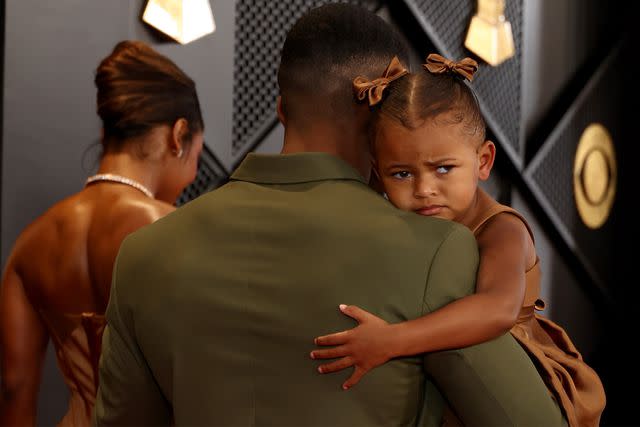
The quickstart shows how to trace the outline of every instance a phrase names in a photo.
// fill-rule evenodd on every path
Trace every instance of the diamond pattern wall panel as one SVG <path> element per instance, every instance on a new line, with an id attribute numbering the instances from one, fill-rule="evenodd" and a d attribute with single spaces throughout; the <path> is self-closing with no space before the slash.
<path id="1" fill-rule="evenodd" d="M 242 154 L 255 145 L 274 124 L 276 120 L 275 105 L 278 93 L 276 78 L 282 44 L 288 31 L 298 18 L 310 9 L 331 2 L 326 0 L 236 0 L 236 11 L 234 75 L 234 92 L 232 143 L 232 154 L 236 156 Z M 379 2 L 374 0 L 344 0 L 343 3 L 354 3 L 375 10 Z"/>
<path id="2" fill-rule="evenodd" d="M 589 229 L 581 220 L 574 201 L 573 172 L 574 157 L 581 136 L 585 128 L 592 123 L 600 123 L 608 130 L 612 138 L 614 146 L 619 145 L 617 165 L 620 165 L 619 153 L 624 147 L 624 109 L 619 100 L 624 98 L 622 85 L 626 78 L 622 75 L 623 69 L 618 47 L 602 64 L 538 152 L 523 174 L 536 197 L 550 217 L 570 248 L 576 253 L 590 274 L 606 293 L 604 283 L 610 283 L 613 276 L 614 251 L 602 248 L 614 248 L 615 225 L 618 221 L 620 212 L 615 201 L 610 216 L 601 228 Z M 618 184 L 617 198 L 621 196 L 621 188 Z"/>
<path id="3" fill-rule="evenodd" d="M 180 196 L 176 203 L 177 206 L 181 206 L 189 201 L 194 199 L 203 194 L 218 187 L 227 181 L 229 174 L 221 163 L 205 144 L 199 160 L 196 178 L 193 183 L 186 188 Z"/>
<path id="4" fill-rule="evenodd" d="M 480 68 L 472 85 L 478 97 L 488 125 L 516 166 L 521 169 L 523 164 L 524 151 L 521 128 L 521 69 L 523 0 L 510 0 L 506 2 L 505 17 L 511 23 L 516 55 L 494 68 L 479 60 Z M 426 33 L 444 56 L 459 60 L 466 56 L 477 57 L 463 46 L 470 20 L 476 10 L 476 0 L 405 0 Z"/>

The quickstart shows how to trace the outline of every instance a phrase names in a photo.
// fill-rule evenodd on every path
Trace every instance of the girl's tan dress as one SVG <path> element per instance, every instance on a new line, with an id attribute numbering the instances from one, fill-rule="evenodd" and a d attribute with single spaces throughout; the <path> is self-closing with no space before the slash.
<path id="1" fill-rule="evenodd" d="M 57 425 L 61 427 L 89 426 L 96 397 L 98 382 L 98 364 L 100 355 L 102 335 L 106 324 L 105 316 L 93 313 L 71 314 L 42 311 L 40 313 L 46 324 L 54 345 L 59 368 L 70 391 L 69 407 L 63 419 Z"/>
<path id="2" fill-rule="evenodd" d="M 603 385 L 595 371 L 584 362 L 582 357 L 562 327 L 537 313 L 544 308 L 544 303 L 540 298 L 540 279 L 541 275 L 538 258 L 535 265 L 526 272 L 526 288 L 524 301 L 517 324 L 511 329 L 511 333 L 531 357 L 552 394 L 562 408 L 571 427 L 597 427 L 606 402 Z M 514 209 L 491 200 L 489 207 L 470 228 L 476 237 L 483 225 L 496 216 L 503 213 L 514 214 L 524 223 L 533 239 L 532 231 L 523 216 Z"/>

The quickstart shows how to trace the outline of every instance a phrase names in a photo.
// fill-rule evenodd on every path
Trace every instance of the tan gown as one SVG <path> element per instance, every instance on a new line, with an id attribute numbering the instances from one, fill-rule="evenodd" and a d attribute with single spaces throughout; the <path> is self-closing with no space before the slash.
<path id="1" fill-rule="evenodd" d="M 524 301 L 517 324 L 510 331 L 514 337 L 530 355 L 547 386 L 562 408 L 571 427 L 595 427 L 599 425 L 600 418 L 606 403 L 604 388 L 596 372 L 584 362 L 582 357 L 563 328 L 535 312 L 544 309 L 544 302 L 539 298 L 541 272 L 537 258 L 535 265 L 526 272 L 526 288 Z M 475 236 L 488 220 L 501 213 L 510 213 L 520 218 L 533 238 L 532 230 L 522 215 L 513 209 L 495 202 L 484 213 L 471 228 Z"/>
<path id="2" fill-rule="evenodd" d="M 96 397 L 98 382 L 98 364 L 100 355 L 102 334 L 106 325 L 105 316 L 94 313 L 71 314 L 42 311 L 40 313 L 47 325 L 48 331 L 54 344 L 58 366 L 70 391 L 69 409 L 57 426 L 89 426 Z"/>

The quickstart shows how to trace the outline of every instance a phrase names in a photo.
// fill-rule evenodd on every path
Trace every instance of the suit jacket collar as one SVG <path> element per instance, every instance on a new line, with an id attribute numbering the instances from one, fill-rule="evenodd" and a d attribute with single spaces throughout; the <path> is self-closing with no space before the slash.
<path id="1" fill-rule="evenodd" d="M 234 180 L 245 181 L 262 184 L 288 184 L 330 180 L 354 180 L 366 184 L 365 180 L 354 168 L 338 157 L 325 153 L 307 152 L 303 153 L 266 155 L 262 154 L 249 153 L 229 179 Z"/>

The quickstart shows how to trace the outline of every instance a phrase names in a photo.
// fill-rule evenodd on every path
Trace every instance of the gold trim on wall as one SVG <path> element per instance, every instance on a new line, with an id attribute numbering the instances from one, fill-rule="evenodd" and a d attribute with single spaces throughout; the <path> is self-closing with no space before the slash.
<path id="1" fill-rule="evenodd" d="M 584 224 L 591 229 L 596 229 L 602 226 L 608 218 L 615 198 L 617 179 L 617 166 L 612 138 L 606 128 L 598 123 L 593 123 L 585 128 L 579 142 L 574 159 L 573 178 L 574 193 L 577 210 Z"/>
<path id="2" fill-rule="evenodd" d="M 215 23 L 209 0 L 149 0 L 146 6 L 142 17 L 143 21 L 182 44 L 186 44 L 191 42 L 215 31 Z"/>
<path id="3" fill-rule="evenodd" d="M 476 15 L 472 17 L 471 21 L 464 44 L 466 47 L 492 66 L 496 66 L 515 55 L 513 35 L 510 22 L 504 17 L 505 0 L 478 0 L 478 7 Z"/>

